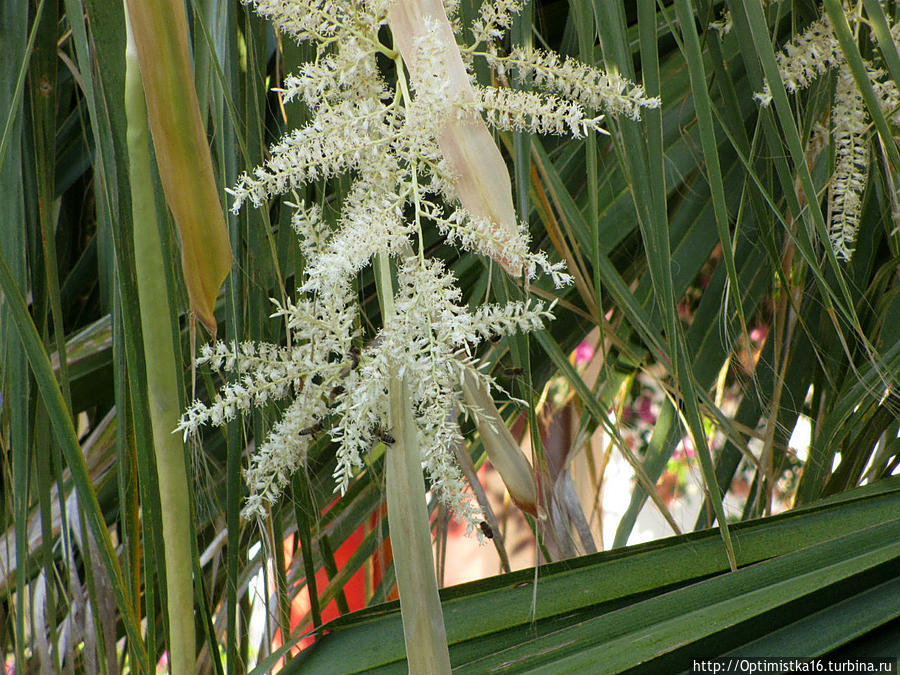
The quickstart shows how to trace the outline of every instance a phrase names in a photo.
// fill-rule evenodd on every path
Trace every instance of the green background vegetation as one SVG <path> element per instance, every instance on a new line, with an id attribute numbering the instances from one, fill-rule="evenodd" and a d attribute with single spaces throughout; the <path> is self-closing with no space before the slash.
<path id="1" fill-rule="evenodd" d="M 684 436 L 692 436 L 710 490 L 696 530 L 708 529 L 743 461 L 753 478 L 743 514 L 728 527 L 549 564 L 540 570 L 514 573 L 443 591 L 452 664 L 465 672 L 583 669 L 677 672 L 698 655 L 899 654 L 900 481 L 889 477 L 900 461 L 897 385 L 900 368 L 900 322 L 897 147 L 883 125 L 871 129 L 871 165 L 854 259 L 840 264 L 824 245 L 825 197 L 834 161 L 831 144 L 808 144 L 817 123 L 828 126 L 835 77 L 820 77 L 807 92 L 789 98 L 775 82 L 773 106 L 762 110 L 750 97 L 773 72 L 776 50 L 822 11 L 813 1 L 768 2 L 558 0 L 532 3 L 516 21 L 511 37 L 618 70 L 664 101 L 640 121 L 609 119 L 610 136 L 579 141 L 503 135 L 519 211 L 530 222 L 534 245 L 566 260 L 577 284 L 561 293 L 539 282 L 534 292 L 559 299 L 555 320 L 538 336 L 504 339 L 483 354 L 513 395 L 535 403 L 552 375 L 564 378 L 585 434 L 602 425 L 615 438 L 625 383 L 652 368 L 667 396 L 646 449 L 636 456 L 640 477 L 613 544 L 623 546 L 653 486 Z M 101 0 L 1 2 L 0 283 L 0 482 L 0 646 L 8 661 L 56 672 L 149 671 L 169 647 L 162 515 L 144 345 L 157 321 L 170 328 L 180 410 L 192 398 L 191 337 L 177 236 L 158 177 L 152 176 L 163 263 L 164 314 L 149 322 L 140 310 L 125 113 L 125 26 L 122 6 Z M 343 584 L 370 561 L 385 533 L 382 462 L 378 459 L 332 504 L 334 449 L 322 441 L 265 527 L 238 521 L 246 450 L 278 417 L 273 408 L 204 435 L 202 450 L 185 448 L 191 499 L 181 518 L 191 529 L 198 672 L 242 672 L 259 647 L 249 641 L 250 580 L 262 571 L 276 590 L 266 607 L 273 627 L 288 628 L 290 599 L 323 567 L 330 581 L 315 589 L 311 620 L 329 600 L 344 608 Z M 267 145 L 305 120 L 302 104 L 281 107 L 271 88 L 314 52 L 279 38 L 243 4 L 194 0 L 187 3 L 194 78 L 179 85 L 196 90 L 220 196 L 240 172 L 260 163 Z M 225 217 L 235 264 L 215 307 L 219 338 L 280 340 L 269 298 L 292 294 L 300 257 L 286 208 L 276 205 Z M 397 606 L 380 605 L 392 588 L 390 567 L 364 612 L 341 617 L 315 647 L 287 664 L 289 673 L 405 668 Z M 516 298 L 522 290 L 476 256 L 459 257 L 432 233 L 431 250 L 450 259 L 467 299 Z M 588 387 L 567 356 L 594 327 L 601 330 L 607 356 L 597 384 Z M 865 31 L 844 47 L 849 57 L 883 59 L 891 76 L 900 79 L 900 59 L 891 40 L 876 46 Z M 802 465 L 785 449 L 800 414 L 811 418 L 811 447 Z M 339 180 L 305 189 L 333 220 L 347 183 Z M 768 516 L 770 498 L 779 482 L 790 476 L 796 511 Z M 366 523 L 369 533 L 347 565 L 335 571 L 333 551 Z M 373 323 L 378 312 L 371 270 L 359 276 L 359 296 Z M 716 382 L 722 373 L 740 401 L 729 416 L 716 405 Z M 769 331 L 751 371 L 736 365 L 753 350 L 748 331 L 758 324 Z M 894 18 L 895 4 L 865 1 L 872 25 Z M 296 532 L 300 548 L 286 572 L 280 542 Z M 537 473 L 553 485 L 538 432 L 534 432 Z M 735 27 L 725 36 L 710 27 L 729 6 Z M 217 384 L 203 371 L 196 373 L 196 396 L 205 397 Z M 477 433 L 465 427 L 474 464 L 484 461 Z M 713 424 L 727 441 L 713 453 L 704 439 Z M 763 452 L 748 460 L 749 439 L 761 439 Z M 471 17 L 479 2 L 462 0 L 463 17 Z M 825 3 L 830 16 L 841 13 L 837 0 Z M 510 420 L 524 411 L 501 405 Z"/>

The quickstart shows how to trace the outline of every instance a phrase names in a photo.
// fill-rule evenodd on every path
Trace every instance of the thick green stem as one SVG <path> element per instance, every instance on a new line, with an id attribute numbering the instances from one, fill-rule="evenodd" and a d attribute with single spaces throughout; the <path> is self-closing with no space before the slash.
<path id="1" fill-rule="evenodd" d="M 410 394 L 405 379 L 391 377 L 390 392 L 393 443 L 386 453 L 386 480 L 388 520 L 399 596 L 409 672 L 416 674 L 433 674 L 450 673 L 449 652 L 435 573 L 430 527 L 425 499 L 425 487 Z M 379 294 L 385 323 L 390 321 L 394 313 L 392 285 L 387 257 L 381 254 L 376 261 Z"/>
<path id="2" fill-rule="evenodd" d="M 138 62 L 129 27 L 126 60 L 125 106 L 128 123 L 127 138 L 129 155 L 136 270 L 147 377 L 147 387 L 159 483 L 166 571 L 170 663 L 172 673 L 190 673 L 195 671 L 195 647 L 192 570 L 191 513 L 184 449 L 180 437 L 172 432 L 179 420 L 180 410 L 178 368 L 160 236 L 157 219 L 149 150 L 149 131 Z"/>

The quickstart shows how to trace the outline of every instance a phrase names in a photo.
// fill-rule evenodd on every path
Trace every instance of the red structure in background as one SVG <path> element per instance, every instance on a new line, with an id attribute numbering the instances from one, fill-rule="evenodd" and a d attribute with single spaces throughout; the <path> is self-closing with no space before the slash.
<path id="1" fill-rule="evenodd" d="M 357 570 L 342 589 L 350 612 L 365 608 L 369 599 L 365 590 L 377 588 L 383 577 L 384 571 L 392 562 L 391 540 L 387 537 L 376 550 L 368 563 Z M 334 553 L 335 564 L 338 571 L 342 570 L 370 532 L 379 527 L 379 520 L 386 516 L 386 507 L 383 503 L 372 515 L 368 526 L 361 526 L 349 536 Z M 290 629 L 292 635 L 308 632 L 312 629 L 311 605 L 308 588 L 305 584 L 300 592 L 296 594 L 291 604 Z M 290 569 L 294 554 L 299 548 L 297 535 L 290 535 L 283 543 L 286 569 Z M 341 613 L 336 600 L 331 600 L 327 606 L 321 608 L 323 623 L 339 617 Z M 320 596 L 327 587 L 330 580 L 323 566 L 316 571 L 316 587 Z M 316 637 L 310 635 L 299 640 L 291 649 L 291 654 L 295 655 L 313 643 Z M 280 629 L 275 635 L 272 645 L 273 652 L 283 646 Z M 396 590 L 392 590 L 387 599 L 396 599 Z M 371 568 L 371 581 L 366 584 L 366 576 Z M 278 672 L 282 665 L 280 661 L 273 672 Z M 333 501 L 322 513 L 333 506 Z"/>
<path id="2" fill-rule="evenodd" d="M 447 548 L 443 583 L 453 585 L 486 577 L 500 572 L 499 558 L 490 540 L 467 535 L 467 526 L 452 520 L 447 525 Z M 522 569 L 534 564 L 534 538 L 522 514 L 509 503 L 502 480 L 487 461 L 476 473 L 488 495 L 494 511 L 501 523 L 513 569 Z M 343 588 L 349 612 L 365 608 L 370 600 L 369 594 L 381 584 L 385 571 L 393 563 L 390 539 L 386 538 Z M 334 553 L 336 568 L 341 571 L 370 534 L 381 527 L 381 520 L 386 517 L 386 506 L 383 502 L 371 516 L 367 524 L 357 529 Z M 306 586 L 297 593 L 292 602 L 290 617 L 290 634 L 294 636 L 309 632 L 313 629 L 308 591 Z M 284 541 L 285 564 L 289 570 L 295 553 L 299 548 L 296 536 L 292 535 Z M 342 615 L 333 599 L 326 607 L 322 607 L 323 623 Z M 316 572 L 316 585 L 320 598 L 330 581 L 323 567 Z M 315 636 L 309 635 L 299 640 L 290 650 L 293 656 L 315 642 Z M 281 633 L 277 632 L 272 643 L 273 652 L 282 646 Z M 395 587 L 388 596 L 387 601 L 397 599 Z M 335 506 L 333 501 L 322 513 Z M 280 664 L 272 670 L 278 672 Z"/>

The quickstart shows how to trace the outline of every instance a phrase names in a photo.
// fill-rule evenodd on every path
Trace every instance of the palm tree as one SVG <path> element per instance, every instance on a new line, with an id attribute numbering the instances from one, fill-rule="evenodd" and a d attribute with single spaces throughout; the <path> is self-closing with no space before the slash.
<path id="1" fill-rule="evenodd" d="M 860 2 L 590 2 L 557 1 L 483 4 L 489 9 L 522 4 L 507 33 L 474 66 L 479 84 L 522 90 L 543 84 L 541 70 L 497 66 L 507 54 L 554 52 L 641 87 L 662 105 L 641 110 L 640 120 L 610 109 L 596 125 L 609 133 L 578 138 L 502 130 L 492 132 L 510 171 L 513 206 L 530 231 L 532 249 L 564 263 L 575 283 L 557 289 L 548 277 L 523 286 L 486 256 L 453 248 L 445 230 L 427 225 L 415 246 L 453 270 L 464 307 L 531 299 L 557 303 L 543 329 L 483 341 L 472 354 L 502 385 L 462 427 L 461 461 L 480 468 L 491 445 L 514 438 L 482 418 L 494 414 L 524 442 L 539 497 L 529 516 L 545 564 L 439 592 L 450 663 L 460 669 L 684 672 L 694 659 L 718 656 L 898 656 L 898 502 L 900 326 L 896 120 L 900 66 L 894 3 Z M 354 186 L 347 174 L 296 185 L 294 193 L 231 214 L 226 196 L 285 133 L 308 123 L 317 110 L 301 102 L 284 104 L 285 78 L 317 60 L 314 44 L 294 41 L 240 3 L 191 3 L 180 26 L 181 4 L 128 3 L 136 48 L 126 57 L 126 9 L 113 3 L 41 0 L 0 6 L 0 90 L 6 112 L 0 149 L 4 227 L 0 228 L 0 356 L 3 517 L 0 643 L 15 671 L 144 672 L 171 656 L 173 672 L 265 672 L 281 660 L 289 673 L 408 669 L 395 584 L 383 483 L 393 438 L 385 428 L 340 495 L 333 494 L 340 446 L 309 426 L 306 459 L 259 519 L 240 519 L 248 492 L 242 472 L 285 412 L 280 402 L 254 409 L 186 444 L 172 431 L 193 398 L 207 405 L 232 379 L 191 363 L 212 329 L 223 344 L 249 340 L 285 346 L 286 331 L 271 302 L 296 303 L 310 254 L 291 226 L 294 204 L 316 205 L 324 232 L 336 229 Z M 633 466 L 637 480 L 610 550 L 582 557 L 585 513 L 558 507 L 571 501 L 565 468 L 588 465 L 594 487 L 602 485 L 606 449 L 586 442 L 598 429 Z M 686 438 L 694 450 L 705 499 L 692 533 L 625 548 L 639 513 L 648 502 L 670 517 L 655 487 Z M 363 359 L 386 315 L 384 290 L 398 279 L 389 262 L 354 273 L 351 295 L 360 305 L 357 346 Z M 629 449 L 626 414 L 643 380 L 663 399 L 643 446 Z M 483 3 L 461 0 L 459 41 L 469 43 Z M 592 374 L 569 360 L 578 343 L 593 333 L 597 346 Z M 809 420 L 810 444 L 805 458 L 787 447 L 799 419 Z M 143 85 L 153 144 L 134 135 Z M 368 579 L 363 610 L 349 613 L 353 575 Z M 564 409 L 574 433 L 543 442 Z M 430 501 L 434 537 L 446 537 L 439 503 Z M 395 75 L 384 54 L 375 61 L 386 79 Z M 291 616 L 299 597 L 309 611 Z M 487 511 L 490 533 L 503 531 Z M 331 602 L 341 617 L 326 623 Z"/>

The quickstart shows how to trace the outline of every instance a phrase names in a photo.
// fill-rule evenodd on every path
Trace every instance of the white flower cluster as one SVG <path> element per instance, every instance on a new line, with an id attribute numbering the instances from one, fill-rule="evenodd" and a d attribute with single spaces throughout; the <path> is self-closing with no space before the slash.
<path id="1" fill-rule="evenodd" d="M 521 223 L 517 231 L 511 233 L 496 227 L 487 220 L 474 217 L 461 207 L 456 209 L 448 216 L 444 216 L 439 206 L 427 200 L 421 200 L 422 213 L 434 222 L 441 233 L 447 236 L 449 242 L 458 244 L 461 248 L 478 253 L 503 262 L 504 267 L 522 270 L 527 279 L 535 278 L 539 272 L 550 275 L 556 288 L 572 284 L 572 277 L 565 272 L 565 265 L 561 262 L 551 263 L 543 252 L 530 253 L 528 249 L 529 234 L 526 225 Z"/>
<path id="2" fill-rule="evenodd" d="M 339 102 L 322 110 L 308 126 L 296 130 L 270 148 L 270 157 L 265 165 L 255 169 L 253 175 L 243 174 L 230 192 L 236 197 L 232 209 L 236 213 L 247 198 L 255 205 L 260 207 L 268 197 L 295 189 L 308 182 L 323 178 L 328 178 L 376 161 L 390 141 L 392 132 L 390 113 L 377 99 L 357 99 Z"/>
<path id="3" fill-rule="evenodd" d="M 818 20 L 814 22 L 802 33 L 789 42 L 776 56 L 779 71 L 786 90 L 790 93 L 794 93 L 809 86 L 811 82 L 837 65 L 843 62 L 843 55 L 828 16 L 823 14 Z M 755 98 L 764 106 L 768 106 L 772 98 L 768 82 L 762 92 L 755 93 Z"/>
<path id="4" fill-rule="evenodd" d="M 554 53 L 532 48 L 514 47 L 507 58 L 489 54 L 485 56 L 499 69 L 514 68 L 520 81 L 524 84 L 530 77 L 534 86 L 559 95 L 566 99 L 576 102 L 591 110 L 605 110 L 611 114 L 624 115 L 638 121 L 642 110 L 658 108 L 661 102 L 659 98 L 647 96 L 642 86 L 636 84 L 616 73 L 591 66 L 568 57 L 562 59 Z"/>
<path id="5" fill-rule="evenodd" d="M 524 130 L 530 133 L 565 135 L 570 134 L 577 138 L 585 136 L 590 131 L 606 133 L 600 125 L 603 116 L 587 117 L 579 104 L 550 95 L 541 95 L 527 91 L 486 87 L 478 87 L 479 100 L 476 105 L 485 115 L 489 125 L 505 130 Z"/>
<path id="6" fill-rule="evenodd" d="M 287 76 L 282 91 L 285 103 L 299 97 L 311 108 L 316 108 L 321 100 L 381 99 L 386 95 L 386 88 L 379 74 L 374 51 L 370 45 L 358 38 L 351 38 L 339 44 L 337 49 L 334 53 L 322 56 L 316 61 L 303 64 L 297 73 Z"/>
<path id="7" fill-rule="evenodd" d="M 829 191 L 829 239 L 836 258 L 849 261 L 853 254 L 863 197 L 868 180 L 869 158 L 869 119 L 863 99 L 849 66 L 844 57 L 828 16 L 824 14 L 802 33 L 787 44 L 777 56 L 779 72 L 788 93 L 794 93 L 809 86 L 815 79 L 833 69 L 837 70 L 837 81 L 831 115 L 831 137 L 834 148 L 834 168 Z M 900 93 L 892 79 L 886 78 L 883 71 L 867 63 L 868 77 L 879 100 L 879 105 L 894 125 L 900 124 Z M 769 105 L 772 99 L 769 83 L 753 96 L 764 106 Z M 900 35 L 900 23 L 892 25 L 891 33 L 896 43 Z M 854 25 L 861 23 L 856 15 L 848 15 L 848 20 Z"/>
<path id="8" fill-rule="evenodd" d="M 272 21 L 283 32 L 300 41 L 314 41 L 324 45 L 334 41 L 345 39 L 360 31 L 375 33 L 384 20 L 392 0 L 244 0 L 254 6 L 259 15 Z"/>
<path id="9" fill-rule="evenodd" d="M 414 255 L 400 258 L 397 271 L 398 286 L 395 297 L 395 317 L 361 353 L 358 367 L 348 374 L 339 402 L 342 422 L 332 431 L 332 438 L 341 444 L 335 476 L 341 490 L 345 489 L 353 472 L 363 466 L 363 458 L 377 438 L 379 429 L 387 428 L 388 410 L 388 383 L 391 377 L 406 378 L 410 387 L 423 463 L 432 481 L 432 489 L 460 515 L 466 515 L 470 509 L 459 470 L 453 457 L 452 447 L 461 440 L 456 420 L 457 413 L 468 411 L 460 392 L 460 383 L 466 368 L 482 380 L 486 378 L 466 356 L 473 348 L 488 337 L 507 335 L 518 331 L 539 329 L 551 315 L 539 304 L 512 303 L 505 306 L 490 305 L 471 312 L 461 301 L 461 295 L 451 274 L 435 259 L 421 259 Z"/>
<path id="10" fill-rule="evenodd" d="M 301 294 L 328 293 L 331 288 L 339 287 L 369 264 L 372 257 L 380 253 L 395 255 L 401 252 L 408 243 L 408 237 L 413 233 L 414 225 L 403 219 L 402 210 L 404 199 L 397 194 L 395 183 L 380 183 L 375 180 L 361 180 L 356 182 L 345 199 L 338 230 L 318 249 L 307 256 L 307 280 L 300 289 Z"/>
<path id="11" fill-rule="evenodd" d="M 831 244 L 837 258 L 849 261 L 853 254 L 862 199 L 868 177 L 869 159 L 869 148 L 866 142 L 867 124 L 864 102 L 849 70 L 845 68 L 840 71 L 836 88 L 832 115 L 834 119 L 832 133 L 835 157 L 834 171 L 830 188 L 829 215 Z"/>
<path id="12" fill-rule="evenodd" d="M 468 307 L 444 263 L 424 257 L 422 227 L 434 227 L 464 251 L 485 255 L 528 278 L 547 273 L 558 287 L 572 282 L 563 265 L 529 250 L 527 227 L 503 227 L 465 211 L 455 190 L 455 179 L 438 142 L 444 120 L 464 123 L 480 115 L 495 128 L 579 136 L 600 131 L 601 117 L 585 115 L 585 107 L 638 116 L 640 108 L 660 105 L 634 84 L 569 60 L 561 64 L 546 52 L 517 52 L 506 60 L 490 55 L 491 63 L 513 65 L 555 95 L 478 87 L 450 96 L 444 79 L 446 46 L 438 48 L 440 26 L 426 23 L 426 35 L 416 40 L 413 67 L 378 40 L 391 0 L 252 0 L 258 12 L 297 40 L 314 40 L 319 44 L 318 57 L 286 80 L 282 91 L 287 100 L 299 98 L 310 108 L 311 121 L 272 146 L 266 164 L 240 177 L 232 190 L 235 212 L 248 200 L 257 207 L 308 182 L 351 172 L 354 178 L 334 230 L 325 223 L 317 205 L 293 204 L 292 226 L 298 236 L 305 264 L 296 302 L 277 303 L 274 316 L 285 320 L 288 346 L 249 343 L 206 346 L 197 362 L 230 377 L 210 402 L 194 401 L 177 427 L 188 437 L 207 425 L 223 425 L 255 406 L 286 400 L 283 415 L 254 453 L 245 474 L 250 494 L 242 513 L 246 517 L 262 516 L 279 497 L 293 471 L 305 461 L 311 442 L 326 432 L 337 445 L 336 488 L 343 492 L 377 443 L 391 444 L 390 381 L 403 378 L 409 388 L 423 464 L 436 494 L 460 515 L 473 517 L 452 449 L 461 440 L 456 417 L 471 412 L 460 393 L 463 376 L 478 378 L 487 388 L 496 384 L 477 369 L 473 350 L 486 339 L 540 328 L 552 315 L 540 302 Z M 354 280 L 376 255 L 391 260 L 396 271 L 393 311 L 374 334 L 364 335 Z M 497 40 L 522 4 L 519 0 L 486 1 L 475 27 L 476 40 Z M 394 60 L 396 88 L 388 92 L 376 55 Z M 408 90 L 404 68 L 411 69 L 413 87 Z"/>
<path id="13" fill-rule="evenodd" d="M 524 0 L 487 0 L 481 4 L 479 16 L 473 22 L 471 28 L 474 39 L 474 44 L 490 43 L 501 38 L 512 25 L 512 16 L 521 11 L 524 5 Z"/>
<path id="14" fill-rule="evenodd" d="M 264 514 L 265 506 L 279 496 L 292 472 L 305 461 L 310 441 L 320 428 L 340 394 L 339 383 L 351 369 L 354 359 L 354 343 L 359 337 L 356 327 L 358 320 L 355 297 L 349 282 L 329 289 L 329 293 L 281 306 L 277 302 L 274 316 L 283 317 L 291 338 L 289 347 L 251 343 L 205 345 L 197 362 L 198 366 L 208 365 L 213 371 L 231 374 L 240 379 L 224 386 L 211 403 L 195 401 L 183 415 L 178 428 L 187 436 L 198 433 L 203 425 L 221 426 L 253 407 L 294 396 L 281 418 L 252 457 L 245 477 L 251 493 L 242 511 L 246 517 Z"/>

